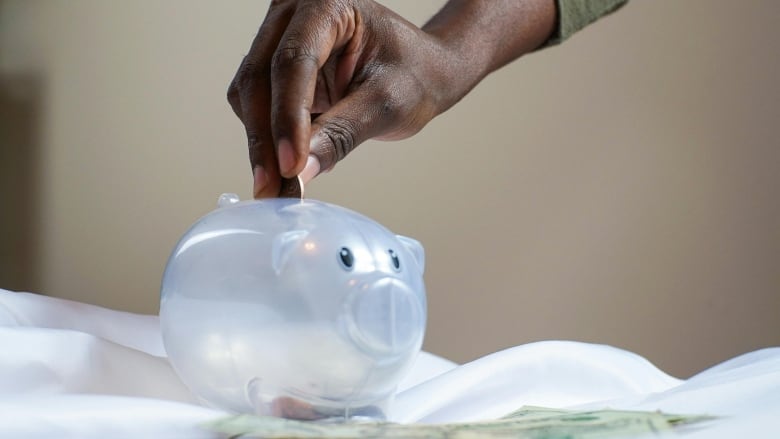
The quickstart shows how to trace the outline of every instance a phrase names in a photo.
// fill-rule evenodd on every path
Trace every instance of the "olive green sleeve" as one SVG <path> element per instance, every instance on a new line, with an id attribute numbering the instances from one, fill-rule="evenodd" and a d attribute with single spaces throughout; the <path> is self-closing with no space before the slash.
<path id="1" fill-rule="evenodd" d="M 625 4 L 629 0 L 556 0 L 558 16 L 556 28 L 550 38 L 542 47 L 558 44 L 565 40 L 578 31 L 601 17 L 613 12 Z"/>

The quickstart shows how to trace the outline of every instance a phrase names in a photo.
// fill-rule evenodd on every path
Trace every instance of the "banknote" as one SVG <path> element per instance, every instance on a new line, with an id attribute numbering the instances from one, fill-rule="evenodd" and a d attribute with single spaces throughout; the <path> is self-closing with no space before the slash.
<path id="1" fill-rule="evenodd" d="M 576 411 L 527 406 L 498 419 L 489 421 L 437 424 L 401 424 L 385 422 L 357 422 L 335 423 L 312 422 L 248 415 L 229 416 L 210 423 L 203 427 L 232 438 L 265 438 L 270 439 L 293 438 L 324 438 L 341 439 L 374 438 L 443 439 L 508 438 L 531 439 L 581 439 L 643 437 L 662 434 L 684 425 L 712 420 L 710 416 L 669 414 L 655 411 L 649 412 L 616 410 Z"/>

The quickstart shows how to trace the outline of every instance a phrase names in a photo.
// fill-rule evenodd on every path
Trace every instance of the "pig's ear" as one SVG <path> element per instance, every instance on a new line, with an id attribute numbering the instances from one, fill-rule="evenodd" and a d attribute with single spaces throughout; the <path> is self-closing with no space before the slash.
<path id="1" fill-rule="evenodd" d="M 274 238 L 272 249 L 272 266 L 277 275 L 280 273 L 292 254 L 293 254 L 297 245 L 309 232 L 302 230 L 294 230 L 281 233 Z"/>
<path id="2" fill-rule="evenodd" d="M 400 235 L 396 235 L 397 238 L 412 255 L 414 258 L 419 268 L 421 275 L 424 271 L 425 265 L 425 257 L 424 250 L 420 242 L 414 239 L 410 238 Z"/>

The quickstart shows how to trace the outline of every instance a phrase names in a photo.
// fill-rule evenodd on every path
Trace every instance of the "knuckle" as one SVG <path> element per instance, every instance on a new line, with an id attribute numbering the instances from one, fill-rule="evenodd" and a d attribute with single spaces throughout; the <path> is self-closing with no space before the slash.
<path id="1" fill-rule="evenodd" d="M 266 141 L 264 141 L 263 136 L 259 135 L 259 133 L 253 131 L 247 130 L 248 151 L 251 163 L 255 164 L 260 163 L 267 152 L 269 148 L 274 148 Z"/>
<path id="2" fill-rule="evenodd" d="M 259 148 L 260 143 L 260 139 L 257 133 L 248 130 L 247 135 L 248 145 L 250 149 L 257 148 Z"/>
<path id="3" fill-rule="evenodd" d="M 340 15 L 348 11 L 352 6 L 353 0 L 305 0 L 299 5 L 298 10 L 303 12 L 310 13 L 321 18 L 331 19 Z"/>
<path id="4" fill-rule="evenodd" d="M 262 64 L 245 58 L 227 89 L 226 96 L 228 102 L 235 113 L 243 120 L 242 113 L 242 103 L 252 102 L 255 95 L 263 90 L 263 84 L 267 82 L 269 78 L 264 72 L 267 68 L 263 70 Z"/>
<path id="5" fill-rule="evenodd" d="M 248 147 L 250 154 L 260 152 L 262 144 L 259 137 L 255 132 L 248 131 L 247 134 Z"/>
<path id="6" fill-rule="evenodd" d="M 339 19 L 349 14 L 349 12 L 352 8 L 352 1 L 342 0 L 332 0 L 323 5 L 327 14 L 325 15 L 331 24 L 338 24 Z M 314 1 L 313 4 L 317 5 L 319 2 Z"/>
<path id="7" fill-rule="evenodd" d="M 244 57 L 231 83 L 228 88 L 228 100 L 237 99 L 244 93 L 251 89 L 253 85 L 267 77 L 269 70 L 268 63 L 261 60 L 255 59 L 251 54 Z"/>
<path id="8" fill-rule="evenodd" d="M 240 101 L 238 88 L 235 79 L 230 83 L 226 93 L 227 100 L 234 109 L 240 105 Z"/>
<path id="9" fill-rule="evenodd" d="M 340 30 L 345 27 L 344 22 L 347 18 L 352 16 L 353 4 L 352 0 L 304 0 L 296 5 L 295 14 L 302 22 L 306 23 L 305 27 L 296 26 L 288 27 L 285 36 L 279 44 L 272 57 L 271 64 L 272 73 L 297 65 L 309 65 L 318 69 L 320 63 L 317 48 L 321 43 L 322 34 L 332 32 L 341 33 Z"/>
<path id="10" fill-rule="evenodd" d="M 297 36 L 293 36 L 282 45 L 278 47 L 273 56 L 271 64 L 272 71 L 277 72 L 281 71 L 296 65 L 307 64 L 313 64 L 316 66 L 318 62 L 318 57 L 300 43 L 301 39 Z"/>
<path id="11" fill-rule="evenodd" d="M 326 137 L 333 149 L 334 163 L 341 160 L 349 154 L 356 147 L 355 124 L 346 119 L 338 118 L 330 121 L 327 125 L 322 128 L 321 134 Z"/>
<path id="12" fill-rule="evenodd" d="M 234 82 L 238 91 L 246 88 L 259 78 L 263 76 L 268 70 L 264 63 L 247 58 L 245 58 L 240 67 L 233 82 Z"/>
<path id="13" fill-rule="evenodd" d="M 387 118 L 393 120 L 397 117 L 400 111 L 401 106 L 396 96 L 392 93 L 385 93 L 381 98 L 379 105 L 379 117 L 383 118 Z"/>
<path id="14" fill-rule="evenodd" d="M 376 113 L 378 117 L 382 120 L 393 122 L 399 119 L 402 112 L 403 106 L 403 101 L 396 90 L 392 88 L 380 87 L 375 90 Z"/>

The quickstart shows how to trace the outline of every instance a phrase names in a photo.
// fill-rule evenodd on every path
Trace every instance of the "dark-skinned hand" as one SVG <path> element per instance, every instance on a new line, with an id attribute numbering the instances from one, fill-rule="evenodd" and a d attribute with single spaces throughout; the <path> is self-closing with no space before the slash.
<path id="1" fill-rule="evenodd" d="M 300 175 L 306 183 L 322 171 L 329 170 L 366 139 L 399 140 L 415 134 L 433 118 L 453 105 L 489 73 L 543 43 L 555 25 L 555 7 L 552 0 L 451 0 L 422 30 L 383 6 L 370 0 L 279 0 L 272 2 L 265 19 L 228 90 L 228 101 L 246 128 L 256 198 L 274 197 L 279 194 L 282 177 L 291 178 Z"/>

